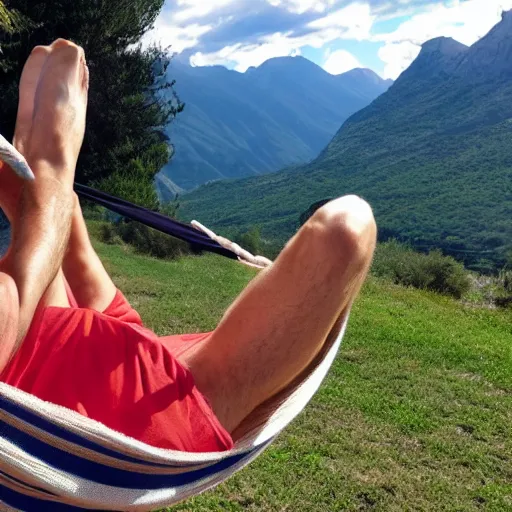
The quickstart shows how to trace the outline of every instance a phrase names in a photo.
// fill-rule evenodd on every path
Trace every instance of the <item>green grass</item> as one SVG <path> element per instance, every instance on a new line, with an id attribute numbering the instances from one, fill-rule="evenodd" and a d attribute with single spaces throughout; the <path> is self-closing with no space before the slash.
<path id="1" fill-rule="evenodd" d="M 355 306 L 344 344 L 328 378 L 308 408 L 257 461 L 217 489 L 173 508 L 177 511 L 382 511 L 425 510 L 440 511 L 512 511 L 512 320 L 510 312 L 475 308 L 429 293 L 399 287 L 371 277 Z M 159 333 L 198 332 L 213 329 L 226 307 L 256 273 L 236 263 L 214 256 L 184 258 L 178 261 L 160 261 L 134 255 L 125 248 L 97 243 L 97 248 L 117 283 L 140 312 L 145 322 Z"/>

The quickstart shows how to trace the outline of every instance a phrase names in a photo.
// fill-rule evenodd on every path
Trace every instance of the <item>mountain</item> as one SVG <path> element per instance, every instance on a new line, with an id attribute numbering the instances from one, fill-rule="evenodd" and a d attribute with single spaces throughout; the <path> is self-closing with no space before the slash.
<path id="1" fill-rule="evenodd" d="M 175 88 L 181 100 L 186 103 L 185 111 L 168 127 L 168 133 L 175 148 L 175 155 L 162 173 L 180 188 L 189 189 L 213 180 L 263 174 L 279 170 L 287 166 L 309 162 L 326 146 L 341 124 L 349 116 L 367 105 L 390 86 L 392 82 L 383 80 L 370 70 L 360 68 L 334 77 L 312 62 L 302 57 L 272 58 L 256 68 L 250 68 L 243 74 L 220 66 L 194 67 L 176 58 L 169 70 L 170 77 L 176 81 Z"/>
<path id="2" fill-rule="evenodd" d="M 267 176 L 207 185 L 182 199 L 183 214 L 227 233 L 259 224 L 264 236 L 282 240 L 291 235 L 297 227 L 300 214 L 317 200 L 354 192 L 366 198 L 374 208 L 382 239 L 397 237 L 424 249 L 437 247 L 464 260 L 470 267 L 482 270 L 504 264 L 507 252 L 512 250 L 512 13 L 507 12 L 500 23 L 486 36 L 469 48 L 449 38 L 438 38 L 424 44 L 418 57 L 385 94 L 347 120 L 330 143 L 315 161 L 292 172 L 284 171 Z"/>
<path id="3" fill-rule="evenodd" d="M 167 203 L 175 200 L 176 196 L 181 194 L 185 191 L 179 187 L 163 173 L 158 173 L 155 178 L 155 186 L 158 196 L 159 200 L 163 203 Z"/>

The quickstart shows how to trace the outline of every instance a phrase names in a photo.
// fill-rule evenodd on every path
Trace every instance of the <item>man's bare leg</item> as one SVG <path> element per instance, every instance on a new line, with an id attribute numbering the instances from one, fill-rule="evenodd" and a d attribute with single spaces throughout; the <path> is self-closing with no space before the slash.
<path id="1" fill-rule="evenodd" d="M 43 69 L 53 48 L 49 46 L 39 46 L 34 49 L 26 62 L 20 79 L 18 108 L 14 138 L 13 144 L 21 154 L 27 154 L 32 131 L 36 93 Z M 50 305 L 65 307 L 70 307 L 63 279 L 63 274 L 60 269 L 56 277 L 48 287 L 40 302 L 42 307 Z M 19 194 L 21 190 L 21 183 L 18 178 L 18 193 L 13 189 L 9 199 L 12 203 L 6 207 L 6 214 L 12 224 L 19 202 Z"/>
<path id="2" fill-rule="evenodd" d="M 69 307 L 65 283 L 66 278 L 80 307 L 85 307 L 102 311 L 110 304 L 115 294 L 116 289 L 93 248 L 89 238 L 78 199 L 75 195 L 71 231 L 62 269 L 58 273 L 42 299 L 40 306 L 50 306 Z M 20 81 L 18 113 L 14 141 L 14 145 L 21 153 L 25 155 L 32 128 L 36 93 L 42 71 L 51 52 L 51 47 L 36 47 L 26 62 Z M 12 224 L 18 207 L 22 184 L 20 179 L 14 176 L 10 178 L 9 194 L 5 190 L 3 207 Z"/>
<path id="3" fill-rule="evenodd" d="M 34 102 L 33 123 L 25 155 L 36 176 L 36 182 L 23 185 L 19 214 L 13 220 L 13 242 L 7 255 L 1 263 L 1 269 L 15 284 L 19 302 L 17 334 L 17 342 L 22 340 L 31 322 L 36 307 L 60 268 L 68 237 L 72 210 L 72 188 L 76 161 L 83 139 L 87 98 L 88 75 L 82 50 L 75 45 L 60 40 L 51 45 L 51 54 L 44 65 Z"/>
<path id="4" fill-rule="evenodd" d="M 233 432 L 249 413 L 284 389 L 309 366 L 321 349 L 332 328 L 357 296 L 370 266 L 376 242 L 376 227 L 370 207 L 362 200 L 354 196 L 348 196 L 329 203 L 317 211 L 288 244 L 272 266 L 255 278 L 227 312 L 214 333 L 194 350 L 184 356 L 184 363 L 191 369 L 199 390 L 208 398 L 216 415 L 227 430 Z"/>
<path id="5" fill-rule="evenodd" d="M 102 312 L 110 305 L 115 296 L 117 290 L 91 243 L 78 199 L 75 195 L 75 206 L 72 221 L 71 233 L 65 258 L 63 264 L 64 273 L 79 307 L 87 308 Z"/>

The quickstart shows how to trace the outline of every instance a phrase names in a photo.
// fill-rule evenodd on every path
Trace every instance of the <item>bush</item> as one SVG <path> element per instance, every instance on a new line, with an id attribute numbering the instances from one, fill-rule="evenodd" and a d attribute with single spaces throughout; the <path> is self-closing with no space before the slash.
<path id="1" fill-rule="evenodd" d="M 233 238 L 233 241 L 249 252 L 254 255 L 258 255 L 261 253 L 262 243 L 259 228 L 253 227 L 248 231 L 240 233 Z"/>
<path id="2" fill-rule="evenodd" d="M 162 259 L 176 259 L 184 255 L 200 253 L 192 248 L 187 243 L 136 222 L 128 221 L 121 221 L 117 223 L 105 223 L 101 225 L 99 236 L 101 241 L 108 244 L 117 244 L 123 242 L 132 246 L 139 253 Z"/>
<path id="3" fill-rule="evenodd" d="M 394 240 L 378 245 L 372 269 L 373 274 L 393 280 L 396 284 L 434 291 L 460 299 L 470 289 L 470 280 L 462 264 L 451 257 L 445 256 L 438 249 L 427 254 L 423 254 L 416 252 L 411 248 Z"/>
<path id="4" fill-rule="evenodd" d="M 104 243 L 111 245 L 120 245 L 123 241 L 117 230 L 115 225 L 111 223 L 101 223 L 99 233 L 100 240 Z"/>
<path id="5" fill-rule="evenodd" d="M 503 269 L 499 274 L 497 279 L 498 283 L 498 291 L 497 295 L 495 299 L 495 304 L 499 307 L 508 307 L 512 306 L 512 270 Z"/>

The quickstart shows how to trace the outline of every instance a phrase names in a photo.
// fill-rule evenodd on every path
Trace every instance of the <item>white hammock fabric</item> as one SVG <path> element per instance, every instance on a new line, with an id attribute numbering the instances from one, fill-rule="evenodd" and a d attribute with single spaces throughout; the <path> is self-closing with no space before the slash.
<path id="1" fill-rule="evenodd" d="M 0 511 L 45 512 L 63 512 L 85 510 L 124 511 L 150 511 L 173 505 L 216 486 L 255 459 L 304 408 L 318 389 L 335 359 L 345 331 L 349 315 L 348 311 L 327 340 L 322 352 L 303 375 L 284 392 L 255 411 L 242 425 L 243 436 L 230 452 L 208 453 L 188 453 L 158 449 L 126 437 L 73 411 L 45 402 L 0 382 Z"/>

